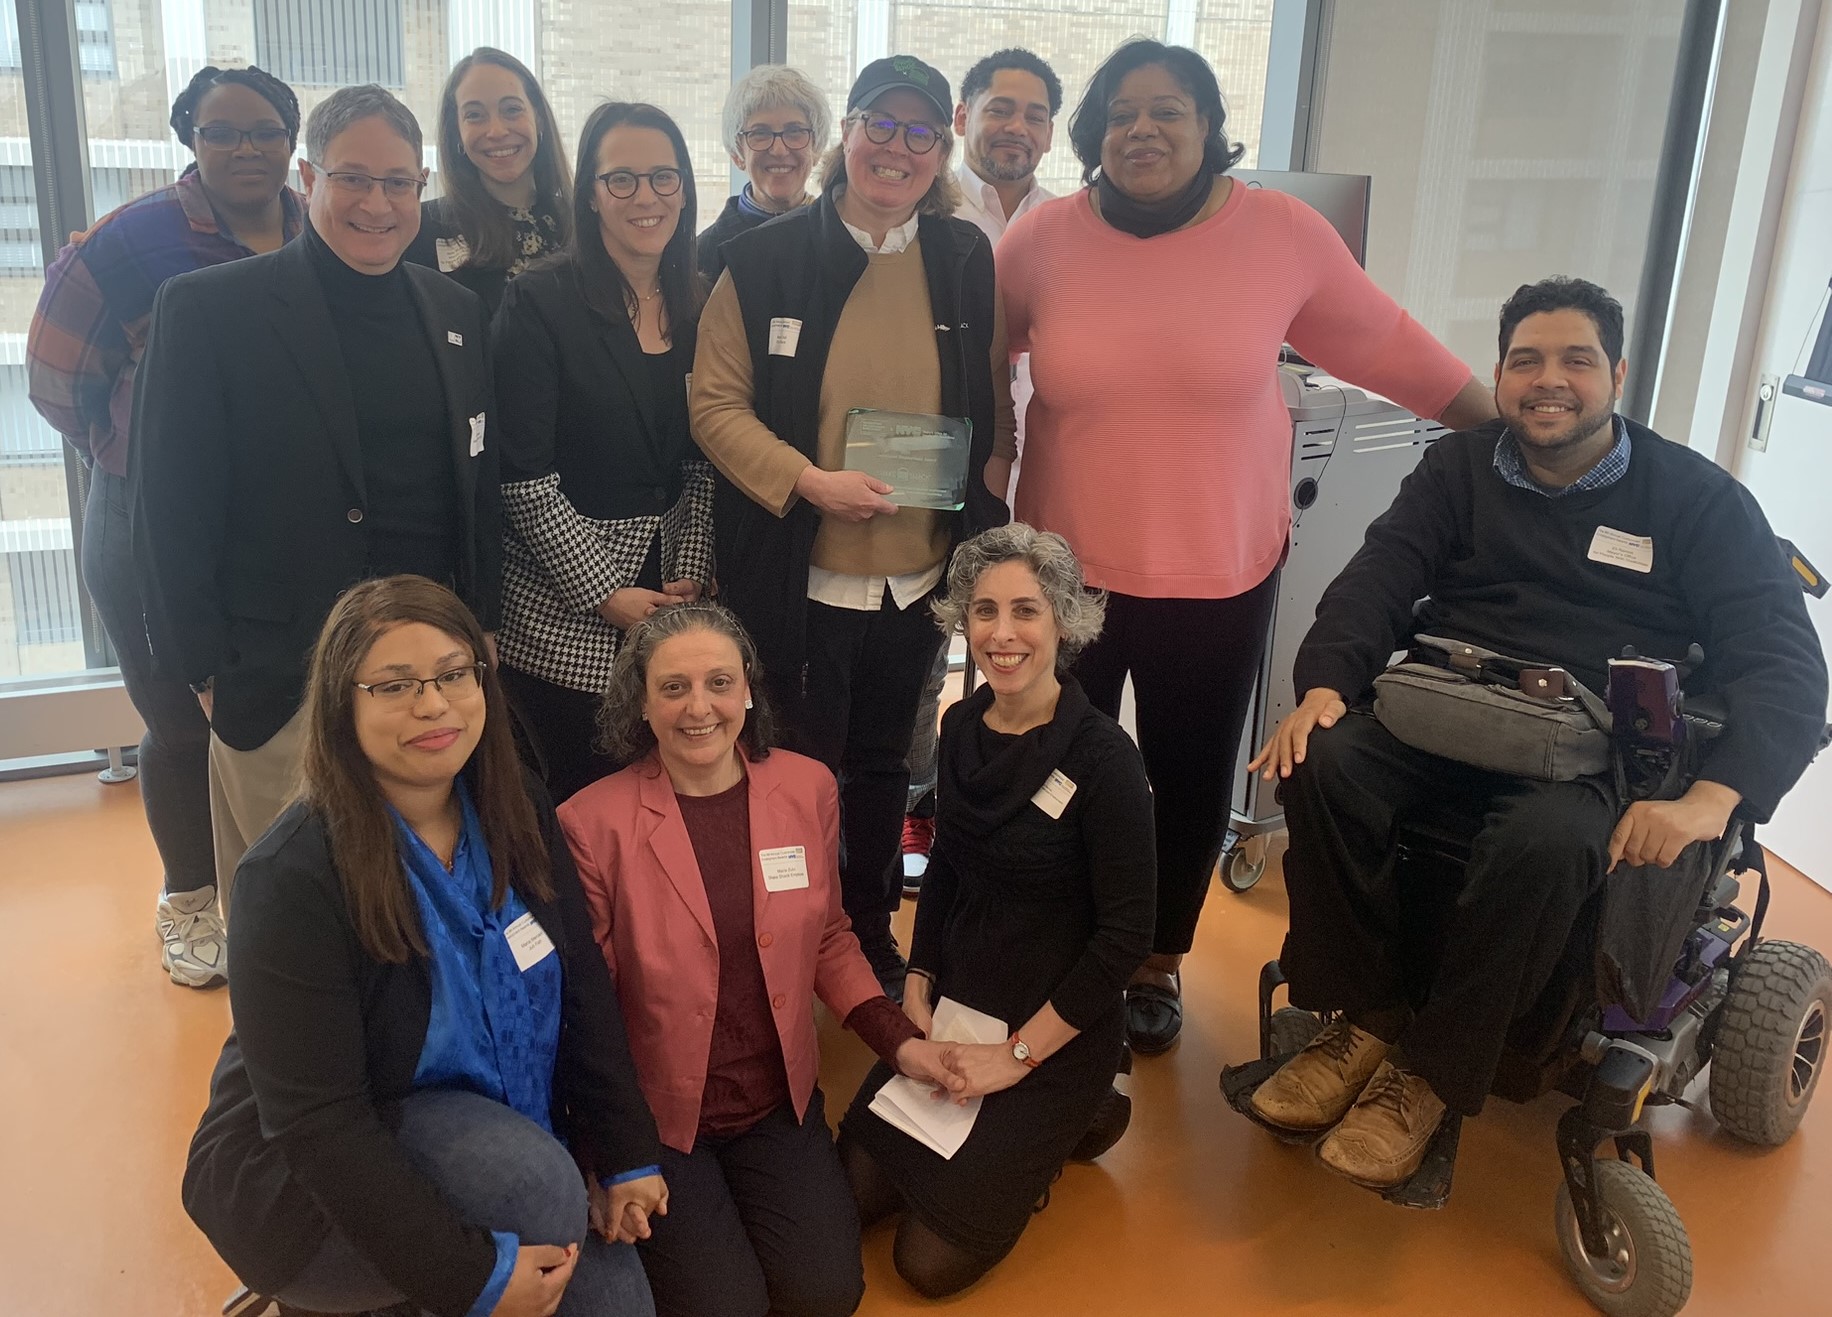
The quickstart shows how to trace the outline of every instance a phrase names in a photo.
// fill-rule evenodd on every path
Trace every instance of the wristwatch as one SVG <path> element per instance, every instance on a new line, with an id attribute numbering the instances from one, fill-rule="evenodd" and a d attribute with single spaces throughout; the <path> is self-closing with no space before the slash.
<path id="1" fill-rule="evenodd" d="M 1034 1070 L 1040 1063 L 1032 1054 L 1030 1046 L 1019 1036 L 1015 1034 L 1010 1036 L 1011 1052 L 1013 1059 Z"/>

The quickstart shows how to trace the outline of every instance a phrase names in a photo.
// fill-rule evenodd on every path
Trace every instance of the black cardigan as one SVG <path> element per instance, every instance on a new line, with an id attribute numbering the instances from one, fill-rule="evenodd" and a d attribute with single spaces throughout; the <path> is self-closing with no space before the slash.
<path id="1" fill-rule="evenodd" d="M 1404 482 L 1392 506 L 1369 526 L 1365 543 L 1324 594 L 1293 666 L 1296 690 L 1327 687 L 1354 701 L 1414 632 L 1467 641 L 1518 658 L 1562 666 L 1601 694 L 1608 662 L 1630 644 L 1644 656 L 1678 661 L 1694 641 L 1704 647 L 1705 663 L 1686 683 L 1691 695 L 1711 694 L 1728 712 L 1728 730 L 1712 743 L 1701 774 L 1742 794 L 1741 816 L 1764 822 L 1813 757 L 1824 725 L 1828 670 L 1800 588 L 1758 504 L 1745 487 L 1709 459 L 1628 420 L 1632 454 L 1627 475 L 1607 487 L 1552 498 L 1506 483 L 1493 468 L 1502 422 L 1439 438 Z M 1651 541 L 1651 569 L 1644 572 L 1592 558 L 1593 539 L 1604 528 Z"/>
<path id="2" fill-rule="evenodd" d="M 714 222 L 696 238 L 697 265 L 709 285 L 717 282 L 725 267 L 725 261 L 721 249 L 727 241 L 766 222 L 774 216 L 756 214 L 743 208 L 738 193 L 729 197 Z"/>
<path id="3" fill-rule="evenodd" d="M 721 248 L 738 296 L 753 367 L 753 412 L 766 427 L 812 460 L 817 458 L 821 385 L 832 341 L 847 300 L 869 262 L 865 252 L 840 219 L 832 193 L 824 193 L 816 202 L 738 235 Z M 992 250 L 984 234 L 969 221 L 923 214 L 918 231 L 936 334 L 943 413 L 970 418 L 972 430 L 965 509 L 952 519 L 952 544 L 1009 520 L 1009 509 L 982 479 L 994 442 L 994 388 L 991 369 L 996 294 Z M 799 499 L 779 518 L 720 476 L 715 479 L 715 556 L 721 601 L 737 613 L 755 639 L 764 670 L 782 679 L 800 671 L 804 662 L 808 566 L 820 518 L 814 505 Z M 801 322 L 799 346 L 794 357 L 770 353 L 771 321 L 784 317 Z"/>
<path id="4" fill-rule="evenodd" d="M 374 961 L 357 941 L 321 820 L 295 803 L 248 853 L 238 868 L 230 956 L 231 1000 L 236 1023 L 213 1075 L 210 1103 L 192 1140 L 182 1189 L 186 1210 L 236 1274 L 257 1291 L 274 1292 L 298 1277 L 336 1224 L 361 1255 L 417 1305 L 445 1317 L 463 1317 L 486 1284 L 497 1259 L 491 1234 L 458 1218 L 434 1185 L 412 1167 L 390 1133 L 401 1100 L 411 1093 L 432 1004 L 426 961 L 394 965 Z M 530 783 L 551 860 L 555 902 L 518 893 L 558 947 L 564 974 L 562 1027 L 555 1073 L 555 1127 L 589 1169 L 607 1175 L 659 1162 L 659 1142 L 631 1060 L 614 988 L 596 942 L 570 853 L 545 794 Z"/>

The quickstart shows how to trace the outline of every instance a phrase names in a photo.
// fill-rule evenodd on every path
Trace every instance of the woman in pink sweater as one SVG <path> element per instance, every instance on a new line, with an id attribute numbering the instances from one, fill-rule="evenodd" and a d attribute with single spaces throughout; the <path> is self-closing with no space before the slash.
<path id="1" fill-rule="evenodd" d="M 1264 645 L 1289 527 L 1290 424 L 1275 371 L 1283 343 L 1334 374 L 1460 430 L 1494 416 L 1493 398 L 1468 369 L 1367 278 L 1325 219 L 1288 195 L 1238 186 L 1225 173 L 1243 153 L 1224 136 L 1225 113 L 1214 73 L 1197 52 L 1141 39 L 1121 46 L 1094 76 L 1071 122 L 1071 140 L 1084 169 L 1085 190 L 1039 207 L 1008 231 L 997 262 L 1011 353 L 1030 352 L 1034 387 L 1016 517 L 1066 536 L 1083 563 L 1089 584 L 1111 591 L 1107 627 L 1074 669 L 1094 706 L 1117 717 L 1125 678 L 1133 677 L 1139 741 L 1153 789 L 1158 851 L 1158 904 L 1154 952 L 1128 989 L 1128 1038 L 1140 1053 L 1165 1051 L 1182 1028 L 1180 971 L 1228 825 L 1235 759 Z"/>

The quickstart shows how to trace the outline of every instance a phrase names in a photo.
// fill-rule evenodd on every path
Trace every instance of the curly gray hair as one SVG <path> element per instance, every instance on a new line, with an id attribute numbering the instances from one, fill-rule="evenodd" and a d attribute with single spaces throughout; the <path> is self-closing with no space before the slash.
<path id="1" fill-rule="evenodd" d="M 626 632 L 613 663 L 609 681 L 597 710 L 598 745 L 605 753 L 623 762 L 636 761 L 656 745 L 656 738 L 644 715 L 649 665 L 654 654 L 664 641 L 694 631 L 710 631 L 730 638 L 738 651 L 752 702 L 738 739 L 750 761 L 766 759 L 773 743 L 774 721 L 762 688 L 762 672 L 754 643 L 735 615 L 720 605 L 705 601 L 662 606 Z"/>
<path id="2" fill-rule="evenodd" d="M 964 631 L 975 586 L 986 571 L 1004 562 L 1021 561 L 1032 570 L 1054 615 L 1061 638 L 1057 655 L 1057 668 L 1066 669 L 1075 656 L 1101 633 L 1106 609 L 1106 592 L 1087 589 L 1080 564 L 1064 537 L 1053 532 L 1039 531 L 1019 521 L 985 531 L 957 546 L 946 577 L 946 594 L 931 606 L 939 626 L 948 635 Z"/>
<path id="3" fill-rule="evenodd" d="M 786 65 L 758 65 L 732 86 L 725 100 L 722 113 L 722 139 L 728 151 L 736 152 L 739 134 L 753 116 L 766 110 L 787 108 L 801 111 L 810 129 L 816 156 L 826 147 L 832 126 L 831 112 L 824 92 L 800 70 Z"/>

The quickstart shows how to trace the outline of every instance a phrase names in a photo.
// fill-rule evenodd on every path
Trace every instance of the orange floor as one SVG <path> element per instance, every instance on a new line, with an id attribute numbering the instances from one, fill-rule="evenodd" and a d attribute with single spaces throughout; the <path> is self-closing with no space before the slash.
<path id="1" fill-rule="evenodd" d="M 1550 1224 L 1558 1171 L 1551 1135 L 1563 1098 L 1520 1108 L 1497 1103 L 1465 1129 L 1455 1195 L 1446 1210 L 1425 1215 L 1394 1208 L 1320 1170 L 1305 1151 L 1280 1146 L 1226 1109 L 1216 1088 L 1219 1065 L 1248 1057 L 1254 1047 L 1253 984 L 1258 965 L 1276 950 L 1286 916 L 1277 867 L 1247 896 L 1214 892 L 1186 978 L 1191 1024 L 1173 1053 L 1141 1063 L 1131 1082 L 1138 1113 L 1128 1137 L 1097 1166 L 1072 1166 L 1016 1251 L 986 1282 L 943 1307 L 959 1314 L 1343 1314 L 1589 1313 L 1563 1275 Z M 0 786 L 0 907 L 13 988 L 0 997 L 0 1313 L 8 1317 L 211 1317 L 233 1281 L 178 1205 L 179 1170 L 227 1021 L 226 996 L 177 989 L 161 975 L 151 918 L 157 869 L 133 788 L 105 787 L 89 776 Z M 1823 1263 L 1832 1227 L 1832 1113 L 1824 1100 L 1789 1146 L 1760 1153 L 1732 1142 L 1705 1114 L 1670 1108 L 1652 1115 L 1661 1180 L 1685 1215 L 1696 1257 L 1693 1314 L 1832 1313 Z M 1832 950 L 1832 897 L 1795 873 L 1779 874 L 1771 931 Z M 930 1311 L 895 1278 L 882 1233 L 869 1238 L 867 1315 Z M 825 1084 L 839 1106 L 849 1097 L 868 1059 L 853 1037 L 828 1029 Z"/>

